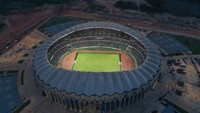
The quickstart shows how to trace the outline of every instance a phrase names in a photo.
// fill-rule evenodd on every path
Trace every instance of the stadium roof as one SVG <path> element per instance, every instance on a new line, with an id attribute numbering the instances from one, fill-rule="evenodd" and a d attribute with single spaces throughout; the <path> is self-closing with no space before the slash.
<path id="1" fill-rule="evenodd" d="M 85 95 L 90 96 L 95 95 L 99 96 L 106 95 L 111 95 L 117 93 L 122 93 L 126 91 L 130 91 L 139 88 L 143 85 L 147 84 L 150 81 L 156 76 L 158 71 L 160 70 L 161 58 L 159 50 L 157 48 L 151 41 L 132 29 L 122 25 L 113 23 L 103 22 L 88 22 L 71 27 L 57 34 L 50 38 L 46 41 L 40 46 L 38 48 L 33 61 L 33 66 L 39 79 L 44 82 L 44 84 L 48 85 L 61 91 L 64 91 L 68 93 L 73 93 L 77 95 Z M 47 52 L 49 47 L 55 42 L 59 39 L 73 32 L 89 28 L 102 28 L 111 29 L 127 33 L 128 34 L 144 44 L 147 52 L 147 57 L 144 63 L 136 69 L 128 71 L 116 72 L 79 72 L 66 70 L 59 68 L 55 67 L 51 64 L 49 62 L 47 58 Z"/>

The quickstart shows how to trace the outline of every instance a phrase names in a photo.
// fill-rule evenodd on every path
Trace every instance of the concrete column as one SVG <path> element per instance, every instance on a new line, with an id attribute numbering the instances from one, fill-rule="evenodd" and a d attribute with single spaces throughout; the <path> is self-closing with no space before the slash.
<path id="1" fill-rule="evenodd" d="M 80 113 L 82 109 L 81 108 L 81 104 L 80 100 L 79 101 L 78 100 L 79 108 Z"/>
<path id="2" fill-rule="evenodd" d="M 129 104 L 130 107 L 131 98 L 132 96 L 132 103 L 133 105 L 133 100 L 134 98 L 132 94 L 130 97 Z"/>
<path id="3" fill-rule="evenodd" d="M 55 101 L 57 104 L 57 99 L 55 94 L 53 94 L 54 99 L 54 103 Z"/>
<path id="4" fill-rule="evenodd" d="M 128 97 L 124 98 L 124 103 L 123 104 L 125 108 L 125 106 L 126 98 Z"/>
<path id="5" fill-rule="evenodd" d="M 73 101 L 75 112 L 77 110 L 75 100 L 73 98 L 72 102 Z"/>
<path id="6" fill-rule="evenodd" d="M 119 101 L 119 109 L 122 109 L 121 105 L 122 101 L 122 97 Z"/>
<path id="7" fill-rule="evenodd" d="M 89 110 L 91 110 L 91 102 L 89 102 Z"/>
<path id="8" fill-rule="evenodd" d="M 57 99 L 57 103 L 60 103 L 58 95 L 57 94 L 55 95 Z"/>
<path id="9" fill-rule="evenodd" d="M 57 94 L 56 93 L 56 97 L 59 104 L 60 104 L 59 95 Z"/>
<path id="10" fill-rule="evenodd" d="M 106 102 L 104 102 L 104 111 L 106 111 Z"/>
<path id="11" fill-rule="evenodd" d="M 70 102 L 69 104 L 69 108 L 67 102 L 67 100 L 69 99 L 65 98 L 65 101 L 67 105 L 67 109 L 70 109 Z M 69 102 L 69 101 L 68 100 L 68 102 Z"/>
<path id="12" fill-rule="evenodd" d="M 72 107 L 70 99 L 72 98 L 69 98 L 68 101 L 70 106 L 70 110 L 72 110 Z"/>
<path id="13" fill-rule="evenodd" d="M 64 99 L 65 105 L 68 109 L 66 98 L 66 97 Z"/>
<path id="14" fill-rule="evenodd" d="M 59 93 L 58 97 L 61 105 L 63 104 L 61 95 Z"/>
<path id="15" fill-rule="evenodd" d="M 50 91 L 50 96 L 53 102 L 54 101 L 55 102 L 55 100 L 54 93 L 53 95 Z M 54 100 L 52 99 L 54 98 Z"/>
<path id="16" fill-rule="evenodd" d="M 99 107 L 100 105 L 99 109 L 100 107 L 100 113 L 101 111 L 101 106 L 102 102 L 100 100 L 99 102 Z"/>
<path id="17" fill-rule="evenodd" d="M 117 99 L 115 102 L 115 112 L 117 109 Z"/>
<path id="18" fill-rule="evenodd" d="M 62 104 L 61 101 L 59 93 L 56 94 L 58 101 L 59 102 L 57 103 Z"/>
<path id="19" fill-rule="evenodd" d="M 49 91 L 47 89 L 46 91 L 46 95 L 52 99 Z"/>
<path id="20" fill-rule="evenodd" d="M 85 104 L 87 103 L 83 103 L 84 105 L 84 110 L 86 110 L 86 105 Z"/>
<path id="21" fill-rule="evenodd" d="M 127 106 L 129 106 L 130 97 L 128 95 L 127 99 L 128 97 L 128 102 Z"/>
<path id="22" fill-rule="evenodd" d="M 110 106 L 109 110 L 111 111 L 111 105 L 112 101 L 111 100 L 110 104 L 109 108 Z"/>
<path id="23" fill-rule="evenodd" d="M 133 97 L 133 102 L 134 104 L 137 100 L 138 95 L 136 93 Z M 136 97 L 136 98 L 135 99 L 135 97 Z"/>
<path id="24" fill-rule="evenodd" d="M 66 105 L 65 97 L 63 95 L 62 102 L 65 107 Z"/>
<path id="25" fill-rule="evenodd" d="M 132 104 L 134 104 L 134 100 L 135 94 L 133 95 Z"/>

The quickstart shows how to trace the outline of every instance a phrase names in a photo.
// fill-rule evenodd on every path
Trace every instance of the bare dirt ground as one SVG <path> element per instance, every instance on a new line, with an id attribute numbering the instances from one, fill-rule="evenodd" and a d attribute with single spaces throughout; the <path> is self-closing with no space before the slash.
<path id="1" fill-rule="evenodd" d="M 106 19 L 102 18 L 101 14 L 89 13 L 81 11 L 69 10 L 64 10 L 62 13 L 63 16 L 70 16 L 80 18 L 92 20 L 106 21 L 111 22 L 118 23 L 129 26 L 129 27 L 134 28 L 138 28 L 136 29 L 141 28 L 146 28 L 154 30 L 163 30 L 169 32 L 174 32 L 187 34 L 195 36 L 200 36 L 200 32 L 199 28 L 198 30 L 191 30 L 177 29 L 169 28 L 163 25 L 164 26 L 160 26 L 156 25 L 149 21 L 140 21 L 132 19 L 123 18 L 117 19 L 119 20 L 111 19 Z M 124 14 L 119 12 L 118 15 L 122 14 Z"/>
<path id="2" fill-rule="evenodd" d="M 121 55 L 121 59 L 122 71 L 129 70 L 131 70 L 135 68 L 134 62 L 129 55 L 125 54 L 127 53 L 123 51 L 124 52 L 116 51 L 110 51 L 94 50 L 76 50 L 71 53 L 67 55 L 61 60 L 60 65 L 61 68 L 69 70 L 73 70 L 72 69 L 76 55 L 79 52 L 86 52 L 101 53 L 117 53 Z"/>
<path id="3" fill-rule="evenodd" d="M 37 23 L 43 19 L 51 15 L 55 14 L 56 11 L 54 10 L 36 10 L 34 11 L 26 12 L 14 13 L 7 15 L 4 17 L 6 21 L 6 25 L 7 25 L 4 31 L 0 33 L 0 48 L 6 46 L 8 42 L 9 42 L 14 39 L 19 35 L 24 32 L 24 31 L 29 29 Z"/>
<path id="4" fill-rule="evenodd" d="M 38 45 L 38 44 L 46 39 L 46 36 L 44 34 L 37 30 L 34 31 L 28 35 L 19 42 L 15 42 L 17 43 L 2 55 L 0 57 L 0 65 L 1 63 L 0 67 L 3 68 L 9 69 L 9 68 L 14 66 L 14 65 L 18 64 L 19 59 L 20 60 L 24 60 L 25 59 L 24 54 L 29 54 L 29 53 L 32 49 L 32 47 Z"/>

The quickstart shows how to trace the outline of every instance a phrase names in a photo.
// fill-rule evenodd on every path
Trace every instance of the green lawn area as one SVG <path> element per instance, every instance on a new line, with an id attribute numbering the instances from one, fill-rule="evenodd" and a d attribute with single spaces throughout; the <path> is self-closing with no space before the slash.
<path id="1" fill-rule="evenodd" d="M 177 85 L 178 83 L 178 86 L 184 87 L 184 82 L 182 81 L 178 81 Z"/>
<path id="2" fill-rule="evenodd" d="M 182 36 L 173 36 L 173 38 L 177 40 L 186 46 L 191 50 L 193 54 L 200 54 L 200 40 L 190 38 Z"/>
<path id="3" fill-rule="evenodd" d="M 119 63 L 120 61 L 120 54 L 112 54 L 96 53 L 77 53 L 76 62 L 73 66 L 73 70 L 76 71 L 93 72 L 110 72 L 121 71 L 121 67 Z"/>
<path id="4" fill-rule="evenodd" d="M 43 32 L 44 32 L 44 29 L 53 25 L 60 24 L 61 23 L 73 21 L 73 19 L 71 19 L 63 17 L 54 17 L 56 18 L 52 18 L 49 20 L 44 24 L 37 29 Z"/>
<path id="5" fill-rule="evenodd" d="M 3 24 L 0 20 L 0 31 L 1 33 L 4 29 L 6 25 L 4 22 Z"/>

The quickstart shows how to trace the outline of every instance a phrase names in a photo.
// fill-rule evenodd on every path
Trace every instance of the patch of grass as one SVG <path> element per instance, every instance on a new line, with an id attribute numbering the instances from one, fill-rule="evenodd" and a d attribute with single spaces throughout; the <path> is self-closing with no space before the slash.
<path id="1" fill-rule="evenodd" d="M 66 4 L 64 5 L 72 6 L 73 0 L 0 0 L 0 14 L 4 14 L 3 15 L 7 14 L 12 11 L 14 10 L 16 11 L 31 10 L 38 7 L 42 6 L 46 4 L 57 4 L 61 5 Z"/>
<path id="2" fill-rule="evenodd" d="M 200 8 L 200 1 L 198 0 L 145 0 L 148 2 L 153 6 L 158 9 L 163 11 L 164 12 L 170 13 L 175 15 L 178 16 L 184 17 L 185 16 L 189 16 L 200 17 L 200 12 L 199 14 Z"/>
<path id="3" fill-rule="evenodd" d="M 26 57 L 30 54 L 27 53 L 22 56 L 25 57 Z"/>
<path id="4" fill-rule="evenodd" d="M 32 47 L 32 49 L 36 49 L 37 47 L 37 45 L 36 45 Z"/>
<path id="5" fill-rule="evenodd" d="M 141 11 L 149 13 L 157 13 L 155 12 L 159 13 L 162 13 L 162 11 L 151 6 L 149 6 L 145 4 L 141 4 L 139 5 L 140 11 Z"/>
<path id="6" fill-rule="evenodd" d="M 14 1 L 4 0 L 5 1 L 0 1 L 0 14 L 3 14 L 4 15 L 10 12 L 11 11 L 20 11 L 33 9 L 37 7 L 38 7 L 35 3 L 24 1 L 19 1 L 21 0 L 17 1 L 18 0 Z"/>
<path id="7" fill-rule="evenodd" d="M 193 54 L 200 54 L 200 48 L 199 50 L 200 46 L 200 40 L 195 39 L 182 36 L 173 36 L 173 38 L 177 40 L 186 46 L 191 50 Z"/>
<path id="8" fill-rule="evenodd" d="M 121 69 L 121 67 L 119 63 L 120 61 L 120 55 L 118 54 L 111 54 L 105 53 L 107 54 L 101 53 L 78 53 L 76 57 L 76 62 L 73 67 L 73 70 L 76 71 L 93 72 L 111 72 L 120 71 Z"/>
<path id="9" fill-rule="evenodd" d="M 92 12 L 106 12 L 104 13 L 108 12 L 105 6 L 104 6 L 100 4 L 88 4 L 88 7 L 84 10 Z"/>
<path id="10" fill-rule="evenodd" d="M 4 29 L 6 25 L 5 23 L 0 22 L 0 31 L 1 33 Z"/>
<path id="11" fill-rule="evenodd" d="M 19 60 L 18 62 L 19 64 L 23 63 L 24 60 Z"/>
<path id="12" fill-rule="evenodd" d="M 21 10 L 32 9 L 36 7 L 37 7 L 34 3 L 22 1 L 12 1 L 14 2 L 9 2 L 11 3 L 7 4 L 7 8 L 10 10 Z"/>
<path id="13" fill-rule="evenodd" d="M 0 74 L 4 74 L 4 71 L 0 71 Z"/>
<path id="14" fill-rule="evenodd" d="M 118 8 L 122 10 L 130 9 L 131 10 L 138 10 L 138 8 L 135 2 L 131 1 L 117 1 L 114 5 L 114 7 Z"/>
<path id="15" fill-rule="evenodd" d="M 66 18 L 60 17 L 54 17 L 56 18 L 52 18 L 49 20 L 44 24 L 37 29 L 40 30 L 42 32 L 44 32 L 44 29 L 53 25 L 60 24 L 61 23 L 73 21 L 73 19 Z"/>
<path id="16" fill-rule="evenodd" d="M 182 96 L 182 91 L 181 91 L 177 89 L 176 88 L 175 94 L 179 96 Z"/>
<path id="17" fill-rule="evenodd" d="M 178 81 L 178 86 L 184 87 L 184 82 L 180 81 Z"/>

